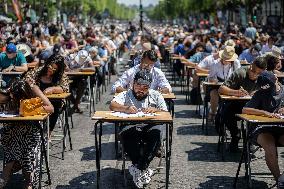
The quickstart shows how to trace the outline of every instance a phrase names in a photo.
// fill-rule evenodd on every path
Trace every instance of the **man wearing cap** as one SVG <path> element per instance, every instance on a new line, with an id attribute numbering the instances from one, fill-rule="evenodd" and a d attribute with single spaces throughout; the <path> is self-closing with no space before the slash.
<path id="1" fill-rule="evenodd" d="M 22 52 L 18 51 L 17 50 L 16 45 L 12 43 L 9 43 L 6 48 L 6 52 L 0 54 L 0 67 L 3 73 L 4 72 L 9 72 L 13 71 L 18 72 L 26 72 L 28 69 L 27 63 L 25 58 Z M 5 76 L 4 78 L 3 76 L 4 84 L 5 82 L 4 87 L 8 87 L 10 80 L 11 82 L 11 77 L 9 77 Z"/>
<path id="2" fill-rule="evenodd" d="M 163 93 L 168 93 L 172 90 L 170 85 L 163 72 L 158 68 L 154 67 L 154 65 L 157 60 L 157 55 L 155 51 L 153 50 L 149 50 L 144 52 L 142 56 L 141 63 L 138 65 L 131 68 L 124 72 L 122 76 L 116 81 L 112 87 L 112 92 L 115 93 L 120 93 L 120 92 L 128 90 L 129 86 L 131 88 L 133 84 L 133 79 L 135 75 L 135 73 L 142 69 L 148 69 L 152 75 L 153 81 L 151 84 L 150 88 L 155 90 L 159 90 Z"/>
<path id="3" fill-rule="evenodd" d="M 248 49 L 246 49 L 240 54 L 239 59 L 240 61 L 244 61 L 248 63 L 252 63 L 255 59 L 256 57 L 260 55 L 261 47 L 262 46 L 258 43 L 256 44 L 250 48 Z"/>
<path id="4" fill-rule="evenodd" d="M 253 94 L 258 88 L 256 82 L 259 75 L 266 69 L 267 65 L 264 57 L 257 57 L 251 65 L 245 67 L 241 67 L 231 74 L 219 89 L 219 94 L 224 95 L 241 97 Z M 240 134 L 239 130 L 237 126 L 237 119 L 235 114 L 241 113 L 242 108 L 245 104 L 245 101 L 231 101 L 226 103 L 222 108 L 222 112 L 218 111 L 218 113 L 222 118 L 231 135 L 230 152 L 234 152 L 238 151 L 238 143 L 240 138 Z"/>
<path id="5" fill-rule="evenodd" d="M 138 124 L 134 125 L 128 125 L 123 127 L 120 133 L 122 141 L 125 151 L 128 155 L 133 164 L 129 166 L 129 173 L 133 176 L 133 180 L 135 184 L 138 188 L 143 188 L 143 184 L 144 185 L 149 183 L 154 172 L 148 166 L 155 156 L 160 146 L 161 142 L 162 128 L 160 125 L 147 124 L 145 125 Z M 167 107 L 162 95 L 158 92 L 154 90 L 150 89 L 152 81 L 152 74 L 148 70 L 142 69 L 135 74 L 133 84 L 133 88 L 123 92 L 117 95 L 111 102 L 110 106 L 110 110 L 122 112 L 130 114 L 134 114 L 138 112 L 150 113 L 154 113 L 160 111 L 167 111 Z"/>
<path id="6" fill-rule="evenodd" d="M 252 98 L 245 106 L 242 110 L 242 113 L 267 117 L 271 117 L 280 118 L 280 115 L 283 115 L 284 111 L 284 93 L 283 86 L 278 83 L 277 79 L 273 73 L 265 71 L 258 77 L 257 82 L 260 89 L 254 94 Z M 264 149 L 265 153 L 265 159 L 266 163 L 274 178 L 277 184 L 277 189 L 284 189 L 284 174 L 281 174 L 278 161 L 277 148 L 278 145 L 284 145 L 284 125 L 263 125 L 261 126 L 253 127 L 249 128 L 249 133 L 251 137 L 252 142 L 258 144 Z"/>
<path id="7" fill-rule="evenodd" d="M 74 105 L 72 109 L 73 109 L 75 113 L 84 113 L 80 110 L 79 106 L 81 99 L 87 86 L 87 78 L 84 76 L 73 76 L 69 78 L 73 80 L 73 81 L 70 85 L 70 87 L 71 91 L 75 91 L 76 95 L 77 96 L 73 96 L 73 93 L 71 93 L 71 100 Z M 89 54 L 86 50 L 80 50 L 73 60 L 69 61 L 67 65 L 67 71 L 90 71 L 90 69 L 95 69 L 95 67 L 93 67 L 93 62 Z"/>
<path id="8" fill-rule="evenodd" d="M 216 62 L 216 63 L 211 65 L 209 69 L 209 77 L 208 75 L 209 82 L 223 82 L 228 78 L 229 78 L 232 73 L 239 68 L 240 68 L 240 62 L 236 61 L 238 57 L 233 46 L 226 46 L 223 50 L 219 52 L 219 57 L 220 57 Z M 209 115 L 209 119 L 214 119 L 214 117 L 217 111 L 218 103 L 219 99 L 219 95 L 217 91 L 217 89 L 214 89 L 210 91 L 210 97 L 211 111 Z"/>

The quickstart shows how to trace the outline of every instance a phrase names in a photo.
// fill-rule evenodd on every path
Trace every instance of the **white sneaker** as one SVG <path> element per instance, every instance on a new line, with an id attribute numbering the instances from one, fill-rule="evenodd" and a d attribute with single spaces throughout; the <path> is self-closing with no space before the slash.
<path id="1" fill-rule="evenodd" d="M 151 178 L 154 174 L 154 171 L 152 169 L 148 168 L 149 169 L 146 169 L 143 173 L 140 178 L 144 185 L 145 184 L 149 184 L 151 180 Z"/>
<path id="2" fill-rule="evenodd" d="M 133 181 L 137 187 L 138 188 L 143 188 L 143 183 L 140 178 L 142 174 L 142 172 L 138 169 L 135 167 L 137 166 L 131 165 L 127 168 L 129 169 L 129 173 L 132 175 L 133 179 Z"/>

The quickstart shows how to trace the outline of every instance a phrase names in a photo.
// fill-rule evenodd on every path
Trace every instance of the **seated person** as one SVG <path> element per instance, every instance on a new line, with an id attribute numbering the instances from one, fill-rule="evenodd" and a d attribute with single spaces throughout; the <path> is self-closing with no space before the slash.
<path id="1" fill-rule="evenodd" d="M 240 64 L 239 61 L 236 61 L 238 56 L 235 52 L 234 47 L 230 46 L 226 46 L 223 50 L 219 52 L 219 57 L 220 57 L 217 61 L 217 63 L 213 64 L 209 69 L 209 74 L 208 78 L 209 82 L 223 82 L 228 78 L 230 77 L 233 72 L 239 68 L 240 68 Z M 219 95 L 217 89 L 212 89 L 210 92 L 210 97 L 211 111 L 209 114 L 209 120 L 215 119 L 214 118 L 217 112 L 218 103 L 219 99 Z"/>
<path id="2" fill-rule="evenodd" d="M 87 77 L 85 76 L 73 76 L 69 78 L 74 81 L 70 84 L 71 98 L 71 102 L 75 105 L 71 108 L 73 109 L 75 113 L 82 113 L 84 112 L 80 110 L 79 106 L 81 99 L 84 94 L 84 92 L 87 87 Z M 82 71 L 86 70 L 95 69 L 93 65 L 93 60 L 90 58 L 89 53 L 85 50 L 80 50 L 73 60 L 72 60 L 67 63 L 67 67 L 66 70 L 69 71 Z M 75 95 L 73 93 L 74 91 Z"/>
<path id="3" fill-rule="evenodd" d="M 116 81 L 112 87 L 112 92 L 115 93 L 119 93 L 123 91 L 126 91 L 129 87 L 132 88 L 133 83 L 133 79 L 135 75 L 136 72 L 142 69 L 146 69 L 149 70 L 152 75 L 153 81 L 151 84 L 150 89 L 158 90 L 162 93 L 170 93 L 172 89 L 167 79 L 166 78 L 164 73 L 159 69 L 155 67 L 154 66 L 154 65 L 157 60 L 157 55 L 155 51 L 151 50 L 144 52 L 140 64 L 131 68 L 124 72 L 122 76 Z"/>
<path id="4" fill-rule="evenodd" d="M 19 122 L 10 122 L 5 123 L 2 129 L 1 134 L 1 143 L 3 146 L 4 157 L 3 176 L 3 180 L 0 181 L 0 188 L 4 188 L 13 172 L 18 172 L 21 168 L 25 179 L 24 186 L 25 189 L 32 189 L 37 187 L 39 182 L 40 164 L 41 150 L 41 146 L 40 131 L 38 126 L 39 122 L 37 121 L 23 121 Z M 11 98 L 6 101 L 2 101 L 1 99 L 0 103 L 7 103 L 6 107 L 8 112 L 14 114 L 18 114 L 19 112 L 20 101 L 26 99 L 32 98 L 36 96 L 40 97 L 43 101 L 42 112 L 53 113 L 53 107 L 48 99 L 37 86 L 31 87 L 26 81 L 22 80 L 15 80 L 11 85 L 9 89 L 9 97 Z"/>
<path id="5" fill-rule="evenodd" d="M 62 56 L 58 55 L 51 55 L 47 60 L 44 65 L 38 68 L 31 70 L 26 74 L 25 79 L 27 81 L 33 86 L 37 85 L 40 89 L 46 95 L 61 93 L 65 92 L 69 92 L 69 85 L 68 78 L 64 72 L 65 68 L 64 59 Z M 60 100 L 51 100 L 51 102 L 54 107 L 54 113 L 50 115 L 49 120 L 49 125 L 50 131 L 49 136 L 52 131 L 53 131 L 60 113 L 60 109 L 62 106 L 62 104 Z"/>
<path id="6" fill-rule="evenodd" d="M 281 50 L 277 47 L 273 47 L 272 50 L 272 52 L 269 52 L 264 55 L 267 62 L 267 71 L 270 71 L 277 75 L 279 75 L 283 74 L 280 70 L 282 69 L 281 58 L 282 58 L 281 55 Z"/>
<path id="7" fill-rule="evenodd" d="M 270 117 L 279 117 L 279 115 L 284 113 L 283 103 L 284 95 L 284 90 L 282 85 L 277 82 L 277 79 L 273 73 L 265 71 L 258 77 L 257 82 L 260 88 L 253 96 L 251 100 L 246 104 L 241 113 L 247 114 L 258 115 Z M 251 132 L 253 137 L 253 141 L 258 144 L 264 149 L 265 153 L 265 157 L 266 163 L 272 174 L 273 174 L 274 178 L 278 184 L 278 188 L 284 189 L 284 183 L 282 177 L 282 182 L 278 182 L 280 177 L 280 171 L 278 163 L 277 151 L 276 144 L 284 145 L 284 126 L 266 125 L 251 128 Z"/>
<path id="8" fill-rule="evenodd" d="M 153 174 L 153 170 L 149 169 L 148 166 L 155 156 L 160 146 L 161 140 L 161 134 L 162 134 L 160 125 L 152 124 L 143 125 L 139 124 L 140 125 L 132 125 L 124 126 L 121 132 L 121 136 L 123 144 L 125 151 L 129 156 L 132 164 L 129 168 L 129 173 L 133 176 L 133 180 L 135 184 L 138 188 L 143 188 L 143 185 L 149 183 Z M 137 112 L 142 111 L 146 113 L 154 113 L 160 111 L 167 111 L 167 107 L 163 97 L 160 93 L 154 90 L 150 89 L 151 84 L 152 80 L 152 74 L 147 70 L 140 70 L 135 74 L 133 84 L 133 88 L 123 92 L 117 95 L 112 101 L 110 105 L 110 109 L 114 111 L 118 111 L 132 114 Z"/>
<path id="9" fill-rule="evenodd" d="M 251 65 L 237 69 L 219 88 L 219 94 L 224 95 L 235 96 L 240 97 L 248 95 L 253 94 L 258 88 L 256 84 L 257 77 L 266 69 L 266 60 L 262 57 L 258 57 Z M 240 138 L 240 133 L 237 126 L 237 119 L 235 115 L 241 113 L 242 109 L 246 102 L 235 101 L 226 102 L 225 107 L 223 107 L 223 112 L 220 112 L 223 118 L 224 123 L 229 130 L 231 135 L 230 152 L 234 152 L 238 151 L 238 142 Z"/>
<path id="10" fill-rule="evenodd" d="M 13 71 L 18 72 L 26 72 L 28 69 L 27 63 L 25 58 L 22 52 L 18 51 L 17 50 L 16 45 L 12 43 L 9 43 L 6 48 L 6 52 L 0 54 L 0 67 L 3 73 L 4 72 L 9 72 Z M 10 77 L 12 76 L 3 76 L 3 86 L 1 81 L 2 88 L 6 88 L 9 87 L 9 84 L 12 78 Z"/>
<path id="11" fill-rule="evenodd" d="M 256 57 L 260 55 L 261 47 L 261 45 L 259 44 L 255 44 L 255 45 L 248 49 L 246 49 L 240 54 L 239 59 L 240 61 L 244 61 L 248 63 L 252 63 L 255 59 Z"/>
<path id="12" fill-rule="evenodd" d="M 134 58 L 132 62 L 133 66 L 135 66 L 141 63 L 141 59 L 142 59 L 143 52 L 150 50 L 152 50 L 156 51 L 155 48 L 155 46 L 149 42 L 150 43 L 143 43 L 142 46 L 142 50 L 137 52 L 137 56 Z M 161 67 L 160 61 L 157 57 L 157 60 L 154 65 L 154 67 L 159 68 Z"/>

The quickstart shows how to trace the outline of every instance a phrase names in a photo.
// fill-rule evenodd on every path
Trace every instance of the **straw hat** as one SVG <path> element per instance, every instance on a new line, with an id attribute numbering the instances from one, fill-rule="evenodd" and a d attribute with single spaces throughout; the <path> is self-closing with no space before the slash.
<path id="1" fill-rule="evenodd" d="M 219 52 L 219 56 L 222 60 L 229 61 L 235 61 L 238 57 L 238 56 L 235 52 L 235 51 L 234 47 L 230 46 L 225 46 L 224 50 L 223 50 Z"/>
<path id="2" fill-rule="evenodd" d="M 227 46 L 230 46 L 235 47 L 236 44 L 235 44 L 234 40 L 230 39 L 228 40 L 224 43 L 226 47 Z"/>

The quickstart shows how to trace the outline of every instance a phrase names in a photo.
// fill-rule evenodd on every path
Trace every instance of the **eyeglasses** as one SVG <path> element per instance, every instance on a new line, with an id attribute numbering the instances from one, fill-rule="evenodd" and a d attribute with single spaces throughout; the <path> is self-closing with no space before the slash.
<path id="1" fill-rule="evenodd" d="M 49 65 L 48 68 L 49 68 L 53 71 L 55 71 L 53 72 L 57 71 L 57 68 L 53 68 L 52 65 Z"/>

